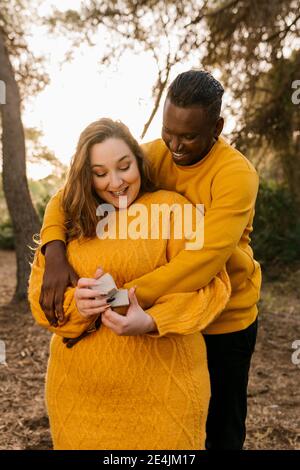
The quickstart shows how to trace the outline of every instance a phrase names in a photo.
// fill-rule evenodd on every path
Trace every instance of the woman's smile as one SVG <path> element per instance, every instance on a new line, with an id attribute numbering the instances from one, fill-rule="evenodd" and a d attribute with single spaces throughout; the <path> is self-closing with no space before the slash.
<path id="1" fill-rule="evenodd" d="M 127 187 L 121 190 L 117 191 L 107 191 L 110 192 L 114 197 L 118 197 L 123 196 L 127 194 L 127 189 L 128 191 L 129 187 L 128 185 Z"/>
<path id="2" fill-rule="evenodd" d="M 141 178 L 136 158 L 130 148 L 122 139 L 116 138 L 109 138 L 102 142 L 94 144 L 90 152 L 90 162 L 92 170 L 94 191 L 106 202 L 110 203 L 119 209 L 121 201 L 120 197 L 127 196 L 126 207 L 130 206 L 138 196 L 141 185 Z"/>

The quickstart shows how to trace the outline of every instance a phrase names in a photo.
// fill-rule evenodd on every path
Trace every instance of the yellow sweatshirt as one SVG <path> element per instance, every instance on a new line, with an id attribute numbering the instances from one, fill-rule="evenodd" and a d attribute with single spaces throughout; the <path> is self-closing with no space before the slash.
<path id="1" fill-rule="evenodd" d="M 75 338 L 88 328 L 91 322 L 80 316 L 74 300 L 74 288 L 69 288 L 65 294 L 64 309 L 68 320 L 56 328 L 50 327 L 39 304 L 39 299 L 46 260 L 38 249 L 33 263 L 29 284 L 29 299 L 33 315 L 37 322 L 54 333 L 51 343 L 46 383 L 46 399 L 52 435 L 55 449 L 199 449 L 204 448 L 205 428 L 210 392 L 205 343 L 200 331 L 216 318 L 225 307 L 230 295 L 230 282 L 225 270 L 219 272 L 205 288 L 194 292 L 163 295 L 147 312 L 155 319 L 159 333 L 136 336 L 118 336 L 103 325 L 69 350 L 62 341 L 62 336 Z M 174 216 L 170 216 L 170 239 L 163 239 L 160 231 L 159 239 L 110 239 L 74 240 L 67 245 L 67 254 L 69 261 L 81 277 L 92 277 L 99 264 L 113 276 L 119 287 L 172 261 L 185 246 L 185 240 L 174 238 Z M 187 200 L 178 194 L 166 191 L 144 194 L 135 203 L 143 204 L 149 211 L 151 204 L 188 204 Z M 150 235 L 151 223 L 148 228 Z"/>
<path id="2" fill-rule="evenodd" d="M 216 334 L 238 331 L 247 328 L 257 317 L 257 303 L 259 299 L 261 282 L 261 272 L 259 264 L 254 260 L 252 249 L 249 245 L 254 213 L 254 209 L 258 188 L 258 177 L 254 168 L 244 156 L 220 137 L 205 158 L 196 164 L 184 167 L 175 164 L 167 148 L 161 139 L 144 145 L 144 150 L 152 166 L 152 175 L 155 181 L 161 188 L 176 191 L 184 196 L 194 204 L 204 204 L 205 209 L 204 230 L 204 247 L 197 251 L 182 251 L 170 262 L 159 268 L 124 285 L 126 289 L 138 284 L 138 300 L 144 308 L 154 304 L 156 300 L 166 294 L 198 290 L 209 283 L 225 264 L 230 278 L 232 290 L 231 298 L 225 310 L 203 333 Z M 60 203 L 59 193 L 50 200 L 46 210 L 41 235 L 43 245 L 52 240 L 65 240 L 64 215 Z"/>

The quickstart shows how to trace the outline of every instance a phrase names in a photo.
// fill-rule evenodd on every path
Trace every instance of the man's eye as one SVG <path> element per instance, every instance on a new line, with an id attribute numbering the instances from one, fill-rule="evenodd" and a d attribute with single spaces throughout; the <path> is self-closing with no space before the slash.
<path id="1" fill-rule="evenodd" d="M 186 135 L 183 137 L 187 140 L 192 140 L 196 138 L 196 136 L 194 135 Z"/>

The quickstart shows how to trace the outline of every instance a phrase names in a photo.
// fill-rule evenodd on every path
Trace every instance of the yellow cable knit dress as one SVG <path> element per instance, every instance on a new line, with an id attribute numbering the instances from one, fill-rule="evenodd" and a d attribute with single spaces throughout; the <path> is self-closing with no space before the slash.
<path id="1" fill-rule="evenodd" d="M 33 265 L 29 285 L 29 299 L 33 315 L 38 323 L 53 332 L 46 381 L 46 403 L 49 416 L 54 449 L 133 450 L 148 450 L 203 449 L 205 440 L 205 426 L 210 395 L 210 386 L 204 339 L 200 331 L 219 315 L 227 303 L 230 293 L 230 282 L 225 270 L 216 276 L 207 287 L 197 292 L 177 294 L 167 294 L 159 299 L 155 305 L 147 310 L 157 323 L 158 333 L 136 336 L 119 336 L 101 324 L 100 329 L 83 339 L 70 349 L 62 342 L 62 337 L 75 338 L 88 328 L 91 322 L 82 317 L 77 310 L 74 299 L 74 288 L 68 288 L 65 294 L 64 307 L 67 321 L 56 328 L 50 327 L 39 305 L 39 298 L 44 270 L 44 258 L 38 249 Z M 68 258 L 80 277 L 93 277 L 98 265 L 114 277 L 118 287 L 165 264 L 183 249 L 185 240 L 173 239 L 172 215 L 170 221 L 170 239 L 96 239 L 70 242 L 67 247 Z M 142 195 L 131 207 L 138 202 L 150 210 L 150 205 L 162 203 L 183 205 L 190 203 L 183 197 L 170 191 L 159 191 Z M 137 286 L 136 294 L 139 299 Z"/>

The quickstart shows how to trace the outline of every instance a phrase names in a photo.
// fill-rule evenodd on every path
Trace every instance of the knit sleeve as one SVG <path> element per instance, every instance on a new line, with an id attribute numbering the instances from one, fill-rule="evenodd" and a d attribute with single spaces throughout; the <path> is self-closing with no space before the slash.
<path id="1" fill-rule="evenodd" d="M 51 198 L 46 207 L 40 237 L 41 235 L 41 246 L 42 254 L 46 244 L 51 241 L 57 240 L 66 241 L 65 216 L 61 203 L 62 194 L 62 190 L 60 190 Z"/>
<path id="2" fill-rule="evenodd" d="M 231 287 L 230 280 L 224 266 L 206 286 L 193 292 L 186 292 L 170 293 L 160 296 L 152 307 L 146 310 L 149 315 L 153 318 L 156 324 L 158 332 L 156 336 L 164 336 L 170 334 L 180 334 L 185 335 L 194 333 L 203 330 L 213 321 L 218 317 L 225 308 L 231 293 Z M 170 233 L 166 248 L 166 256 L 168 263 L 183 250 L 199 250 L 203 244 L 203 234 L 204 230 L 203 221 L 203 213 L 190 204 L 188 200 L 179 195 L 175 195 L 175 199 L 178 208 L 183 207 L 189 203 L 190 217 L 185 219 L 184 233 L 179 237 L 179 228 L 176 224 L 176 212 L 171 212 L 170 223 Z"/>
<path id="3" fill-rule="evenodd" d="M 40 249 L 38 249 L 35 255 L 29 280 L 28 297 L 32 314 L 38 324 L 56 334 L 68 338 L 76 338 L 88 329 L 94 323 L 95 318 L 85 319 L 79 312 L 76 306 L 74 294 L 75 288 L 71 287 L 67 289 L 64 295 L 64 302 L 63 306 L 65 319 L 63 323 L 58 322 L 58 327 L 54 327 L 50 325 L 40 305 L 39 301 L 45 267 L 45 261 L 44 256 L 41 255 Z"/>
<path id="4" fill-rule="evenodd" d="M 212 322 L 217 318 L 224 309 L 229 299 L 231 290 L 229 277 L 225 270 L 223 270 L 215 276 L 213 280 L 205 287 L 195 292 L 171 294 L 165 295 L 158 299 L 154 306 L 145 311 L 153 318 L 156 324 L 158 333 L 154 334 L 150 334 L 150 336 L 163 336 L 171 334 L 175 334 L 188 335 L 203 330 Z"/>
<path id="5" fill-rule="evenodd" d="M 216 175 L 212 188 L 212 205 L 205 213 L 205 232 L 203 248 L 196 250 L 181 250 L 171 261 L 144 275 L 125 284 L 125 288 L 129 289 L 135 285 L 138 286 L 137 296 L 143 308 L 148 308 L 162 296 L 167 293 L 191 292 L 206 286 L 229 260 L 237 246 L 247 225 L 253 214 L 258 187 L 258 175 L 252 170 L 242 170 L 233 175 L 229 169 Z"/>

